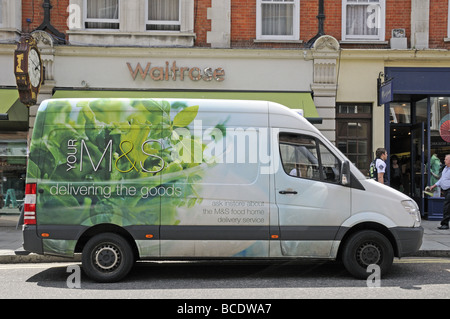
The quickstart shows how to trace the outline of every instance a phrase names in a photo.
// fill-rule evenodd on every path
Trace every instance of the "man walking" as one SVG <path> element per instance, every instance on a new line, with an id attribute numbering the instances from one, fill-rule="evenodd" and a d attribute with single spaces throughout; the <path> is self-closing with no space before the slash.
<path id="1" fill-rule="evenodd" d="M 441 178 L 433 185 L 429 188 L 432 190 L 439 186 L 442 190 L 444 194 L 445 200 L 444 198 L 443 213 L 443 219 L 438 229 L 449 229 L 450 213 L 450 154 L 447 154 L 444 161 L 445 167 L 442 172 Z"/>
<path id="2" fill-rule="evenodd" d="M 388 157 L 387 152 L 385 148 L 378 148 L 376 151 L 376 158 L 372 163 L 370 169 L 370 174 L 373 179 L 383 184 L 386 184 L 386 161 Z"/>

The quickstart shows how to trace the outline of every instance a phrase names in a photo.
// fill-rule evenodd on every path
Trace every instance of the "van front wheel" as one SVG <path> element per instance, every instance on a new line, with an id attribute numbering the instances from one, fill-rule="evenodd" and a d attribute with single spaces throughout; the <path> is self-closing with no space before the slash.
<path id="1" fill-rule="evenodd" d="M 131 248 L 128 242 L 122 237 L 116 234 L 110 233 L 102 233 L 91 238 L 84 247 L 82 253 L 82 267 L 87 276 L 96 281 L 101 282 L 115 282 L 120 280 L 128 274 L 132 267 L 134 262 L 133 250 Z"/>
<path id="2" fill-rule="evenodd" d="M 353 234 L 344 244 L 342 255 L 342 261 L 346 269 L 354 276 L 361 279 L 367 279 L 371 272 L 368 272 L 368 267 L 375 264 L 380 267 L 381 275 L 386 273 L 392 265 L 394 256 L 393 248 L 389 240 L 382 234 L 376 231 L 365 230 Z"/>

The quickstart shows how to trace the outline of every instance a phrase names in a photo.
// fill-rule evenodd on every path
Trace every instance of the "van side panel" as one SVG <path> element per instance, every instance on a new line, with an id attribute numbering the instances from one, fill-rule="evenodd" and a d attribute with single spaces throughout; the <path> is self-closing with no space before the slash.
<path id="1" fill-rule="evenodd" d="M 172 173 L 166 169 L 163 173 L 163 180 L 174 186 L 175 191 L 190 196 L 180 196 L 184 206 L 177 208 L 177 221 L 174 223 L 161 218 L 161 255 L 165 257 L 190 256 L 207 257 L 267 257 L 269 252 L 269 224 L 270 220 L 269 201 L 269 175 L 261 175 L 261 164 L 260 143 L 265 143 L 263 149 L 267 149 L 268 124 L 267 103 L 244 101 L 240 111 L 231 113 L 227 101 L 214 101 L 214 103 L 203 102 L 194 121 L 182 129 L 177 129 L 177 133 L 187 135 L 193 148 L 192 161 L 201 164 L 193 169 L 193 174 L 188 178 L 173 180 Z M 171 194 L 165 194 L 162 198 L 162 216 L 171 213 Z M 199 152 L 195 152 L 195 147 L 203 147 L 203 155 L 196 158 Z M 197 102 L 188 102 L 190 107 Z"/>
<path id="2" fill-rule="evenodd" d="M 162 178 L 156 173 L 161 161 L 159 156 L 161 151 L 158 141 L 161 137 L 162 125 L 169 122 L 168 117 L 164 118 L 163 109 L 160 105 L 138 101 L 131 103 L 125 101 L 89 100 L 51 100 L 40 109 L 36 118 L 45 120 L 38 129 L 42 130 L 39 140 L 33 137 L 29 165 L 38 167 L 37 171 L 27 175 L 27 183 L 37 182 L 37 228 L 39 234 L 44 233 L 50 234 L 43 241 L 45 254 L 72 255 L 77 240 L 84 229 L 100 224 L 113 224 L 121 226 L 136 225 L 159 225 L 160 215 L 160 196 L 136 196 L 140 185 L 159 187 Z M 148 160 L 157 159 L 150 163 L 153 172 L 142 174 Z M 37 159 L 34 154 L 40 154 Z"/>
<path id="3" fill-rule="evenodd" d="M 37 115 L 39 137 L 33 137 L 27 183 L 37 183 L 37 234 L 48 233 L 43 240 L 44 253 L 69 256 L 73 255 L 77 240 L 91 227 L 110 224 L 122 227 L 133 237 L 141 257 L 176 256 L 253 256 L 264 257 L 269 255 L 270 203 L 270 175 L 262 173 L 262 167 L 270 164 L 270 158 L 267 102 L 244 101 L 236 108 L 236 102 L 199 100 L 78 99 L 74 100 L 52 100 L 42 103 Z"/>

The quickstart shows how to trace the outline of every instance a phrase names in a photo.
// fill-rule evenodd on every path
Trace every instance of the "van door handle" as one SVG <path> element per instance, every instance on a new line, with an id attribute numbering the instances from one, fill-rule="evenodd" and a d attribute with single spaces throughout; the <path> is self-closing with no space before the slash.
<path id="1" fill-rule="evenodd" d="M 292 191 L 288 190 L 290 191 L 286 190 L 279 191 L 280 194 L 298 194 L 298 192 L 296 191 Z"/>

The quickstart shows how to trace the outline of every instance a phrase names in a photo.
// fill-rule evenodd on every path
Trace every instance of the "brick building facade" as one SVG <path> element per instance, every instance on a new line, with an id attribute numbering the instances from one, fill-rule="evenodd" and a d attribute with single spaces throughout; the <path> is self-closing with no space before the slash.
<path id="1" fill-rule="evenodd" d="M 230 23 L 230 48 L 303 48 L 303 44 L 316 35 L 317 31 L 317 15 L 319 8 L 319 0 L 299 0 L 300 20 L 299 26 L 300 30 L 299 43 L 270 43 L 255 42 L 257 25 L 257 1 L 237 0 L 223 1 L 228 4 L 228 12 Z M 385 13 L 381 13 L 385 21 L 385 42 L 390 41 L 392 29 L 405 29 L 408 42 L 407 48 L 411 48 L 412 8 L 423 8 L 418 6 L 425 6 L 426 10 L 422 14 L 427 13 L 424 21 L 428 22 L 429 44 L 428 48 L 435 49 L 448 49 L 448 2 L 444 0 L 434 0 L 422 1 L 406 0 L 383 0 Z M 194 47 L 211 47 L 207 40 L 207 33 L 212 31 L 211 26 L 211 20 L 208 16 L 208 11 L 215 5 L 212 0 L 194 0 L 195 17 L 194 32 L 196 36 Z M 40 26 L 44 19 L 43 1 L 21 1 L 21 20 L 14 23 L 19 27 L 16 32 L 31 32 Z M 324 27 L 325 34 L 332 36 L 339 41 L 343 41 L 342 32 L 342 16 L 344 5 L 342 0 L 325 0 L 324 5 L 324 12 L 325 16 Z M 59 31 L 66 34 L 69 29 L 67 20 L 69 16 L 69 5 L 74 1 L 66 0 L 50 1 L 52 8 L 50 12 L 51 23 Z M 389 49 L 389 43 L 367 44 L 352 44 L 342 43 L 342 48 L 378 49 L 382 48 Z M 2 1 L 4 8 L 10 5 L 9 1 Z M 364 3 L 364 1 L 346 1 L 350 3 Z M 3 14 L 8 13 L 5 9 Z"/>

